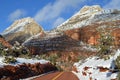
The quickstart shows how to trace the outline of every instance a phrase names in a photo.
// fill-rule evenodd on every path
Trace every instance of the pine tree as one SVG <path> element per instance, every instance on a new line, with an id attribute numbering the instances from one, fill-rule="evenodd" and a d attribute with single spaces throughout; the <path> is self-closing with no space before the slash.
<path id="1" fill-rule="evenodd" d="M 97 29 L 97 30 L 99 34 L 100 38 L 98 40 L 98 47 L 99 51 L 97 52 L 99 52 L 99 56 L 103 56 L 108 54 L 112 52 L 111 51 L 113 46 L 113 41 L 114 39 L 111 33 L 113 32 L 108 28 L 109 27 L 104 26 Z"/>
<path id="2" fill-rule="evenodd" d="M 3 50 L 3 46 L 1 42 L 0 44 L 0 55 L 2 55 Z"/>

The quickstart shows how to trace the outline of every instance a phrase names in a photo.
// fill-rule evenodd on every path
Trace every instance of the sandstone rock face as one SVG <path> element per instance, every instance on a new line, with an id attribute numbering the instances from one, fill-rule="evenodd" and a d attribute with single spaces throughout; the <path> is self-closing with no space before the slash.
<path id="1" fill-rule="evenodd" d="M 17 20 L 9 27 L 4 31 L 2 35 L 4 36 L 6 40 L 10 42 L 12 44 L 14 44 L 15 41 L 19 41 L 17 42 L 22 43 L 26 40 L 32 36 L 37 34 L 43 31 L 42 27 L 37 24 L 32 18 L 28 17 L 29 18 L 25 18 L 18 20 Z"/>
<path id="2" fill-rule="evenodd" d="M 113 34 L 111 34 L 115 39 L 114 38 L 114 43 L 116 46 L 120 46 L 120 27 L 119 26 L 120 20 L 116 20 L 118 21 L 113 21 L 115 22 L 112 21 L 100 23 L 96 23 L 82 27 L 83 28 L 78 28 L 64 31 L 65 34 L 74 39 L 80 41 L 82 41 L 91 45 L 95 45 L 98 44 L 98 40 L 100 37 L 99 36 L 99 32 L 98 34 L 97 28 L 101 27 L 102 26 L 107 26 L 108 29 L 112 31 L 111 33 Z"/>
<path id="3" fill-rule="evenodd" d="M 78 40 L 76 41 L 80 41 L 81 33 L 81 29 L 79 28 L 77 29 L 73 29 L 64 31 L 65 34 L 73 39 Z"/>
<path id="4" fill-rule="evenodd" d="M 0 42 L 4 47 L 11 48 L 12 47 L 0 34 Z"/>
<path id="5" fill-rule="evenodd" d="M 96 27 L 93 26 L 89 27 L 86 26 L 86 27 L 74 29 L 69 30 L 65 31 L 65 34 L 74 39 L 78 41 L 82 41 L 89 44 L 94 45 L 97 43 L 97 37 L 98 39 L 97 35 L 98 36 L 96 29 L 95 31 Z M 94 27 L 94 31 L 93 29 Z M 74 35 L 75 35 L 75 36 L 74 37 Z"/>

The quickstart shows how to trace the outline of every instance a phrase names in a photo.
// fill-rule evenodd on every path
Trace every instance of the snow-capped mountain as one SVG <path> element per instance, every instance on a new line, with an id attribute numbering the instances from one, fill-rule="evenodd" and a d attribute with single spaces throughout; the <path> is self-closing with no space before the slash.
<path id="1" fill-rule="evenodd" d="M 46 44 L 51 44 L 50 40 L 51 41 L 52 39 L 54 43 L 54 39 L 59 36 L 60 37 L 55 44 L 56 45 L 61 43 L 58 43 L 62 40 L 62 36 L 66 35 L 70 38 L 74 40 L 76 40 L 80 42 L 86 43 L 87 44 L 96 45 L 98 40 L 99 36 L 97 29 L 98 27 L 102 27 L 105 26 L 109 27 L 110 30 L 112 30 L 112 34 L 115 38 L 115 45 L 120 45 L 120 10 L 115 10 L 117 9 L 111 10 L 113 9 L 106 10 L 102 9 L 99 5 L 96 5 L 92 6 L 84 6 L 79 12 L 74 15 L 69 19 L 54 29 L 49 32 L 48 32 L 44 34 L 45 35 L 41 34 L 38 36 L 33 37 L 26 41 L 25 44 L 27 45 L 31 44 L 29 43 L 31 42 L 35 44 L 36 42 L 41 43 L 43 44 L 40 46 L 43 46 L 47 48 L 48 50 L 48 47 L 46 47 Z M 29 45 L 33 47 L 35 46 L 33 45 Z M 46 50 L 44 49 L 43 49 L 44 51 Z M 52 45 L 51 48 L 53 45 L 52 43 Z M 66 44 L 68 44 L 67 42 Z M 35 51 L 37 51 L 36 49 Z"/>
<path id="2" fill-rule="evenodd" d="M 120 43 L 120 10 L 114 9 L 105 9 L 107 10 L 102 9 L 99 5 L 94 5 L 92 6 L 85 6 L 78 12 L 70 18 L 60 25 L 51 31 L 52 32 L 59 32 L 63 33 L 63 32 L 70 37 L 77 40 L 82 41 L 88 44 L 92 44 L 93 45 L 97 43 L 97 38 L 98 40 L 99 36 L 97 29 L 99 27 L 104 27 L 104 26 L 108 28 L 112 31 L 112 34 L 115 38 L 115 45 L 119 45 Z"/>
<path id="3" fill-rule="evenodd" d="M 78 12 L 70 18 L 60 25 L 56 27 L 56 28 L 52 30 L 53 32 L 56 31 L 63 31 L 71 29 L 83 27 L 87 25 L 89 25 L 95 23 L 99 23 L 113 21 L 120 20 L 120 11 L 115 9 L 113 11 L 112 9 L 106 10 L 102 9 L 99 5 L 95 5 L 91 6 L 85 6 Z"/>
<path id="4" fill-rule="evenodd" d="M 28 31 L 29 32 L 28 28 L 29 29 L 33 27 L 31 26 L 26 26 L 29 25 L 32 23 L 33 23 L 38 26 L 33 28 L 37 29 L 36 28 L 38 27 L 39 29 L 40 26 L 34 21 L 35 20 L 29 17 L 28 17 L 26 18 L 25 18 L 17 20 L 9 27 L 2 33 L 2 35 L 6 35 L 12 33 L 14 33 L 22 31 L 26 31 L 26 34 L 27 32 Z M 43 28 L 41 28 L 41 29 L 42 29 Z M 31 34 L 32 34 L 32 33 L 31 32 Z M 33 32 L 33 34 L 34 34 L 34 33 Z M 27 29 L 27 30 L 26 30 L 26 29 Z"/>
<path id="5" fill-rule="evenodd" d="M 35 19 L 33 19 L 29 17 L 21 19 L 15 21 L 12 25 L 5 30 L 2 34 L 6 39 L 7 40 L 11 43 L 12 43 L 13 45 L 14 41 L 18 41 L 18 42 L 22 43 L 27 39 L 30 37 L 39 33 L 44 30 L 42 28 L 42 27 L 37 24 L 34 20 Z"/>

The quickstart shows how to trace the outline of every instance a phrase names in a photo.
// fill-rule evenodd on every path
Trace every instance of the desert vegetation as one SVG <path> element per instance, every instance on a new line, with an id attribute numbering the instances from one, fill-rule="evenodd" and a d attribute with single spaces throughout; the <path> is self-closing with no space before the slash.
<path id="1" fill-rule="evenodd" d="M 97 30 L 99 34 L 98 45 L 97 44 L 98 52 L 98 56 L 103 57 L 106 55 L 110 55 L 112 52 L 114 45 L 114 37 L 113 37 L 111 32 L 113 31 L 109 30 L 109 28 L 105 26 L 102 27 L 98 28 L 97 29 Z"/>
<path id="2" fill-rule="evenodd" d="M 4 58 L 3 62 L 6 63 L 15 63 L 16 61 L 17 56 L 18 57 L 25 58 L 30 58 L 30 55 L 28 54 L 30 54 L 28 49 L 22 46 L 15 46 L 12 48 L 5 48 L 1 43 L 0 45 L 0 56 L 3 57 L 4 57 Z"/>
<path id="3" fill-rule="evenodd" d="M 57 70 L 56 66 L 52 64 L 49 62 L 43 64 L 39 62 L 35 63 L 30 63 L 32 62 L 26 63 L 21 63 L 18 61 L 17 63 L 17 58 L 26 59 L 34 59 L 36 60 L 36 57 L 33 55 L 31 55 L 28 49 L 20 45 L 18 45 L 16 46 L 15 44 L 13 48 L 5 48 L 1 43 L 0 46 L 0 57 L 3 58 L 5 58 L 1 61 L 7 65 L 3 65 L 3 67 L 0 67 L 0 79 L 3 80 L 17 80 L 29 77 L 38 75 L 52 71 L 56 71 Z M 54 56 L 50 59 L 53 59 L 50 61 L 54 62 L 54 58 L 55 60 Z M 37 60 L 41 60 L 43 58 L 38 58 Z M 12 66 L 15 65 L 17 66 Z"/>

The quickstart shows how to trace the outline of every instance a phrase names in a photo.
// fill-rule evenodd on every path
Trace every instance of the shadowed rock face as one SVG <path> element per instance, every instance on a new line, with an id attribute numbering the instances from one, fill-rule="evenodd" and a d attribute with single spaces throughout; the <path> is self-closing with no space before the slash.
<path id="1" fill-rule="evenodd" d="M 50 63 L 42 64 L 38 63 L 32 64 L 28 63 L 30 64 L 24 64 L 26 63 L 19 65 L 15 66 L 9 65 L 5 65 L 4 67 L 0 68 L 0 80 L 17 80 L 30 77 L 38 75 L 52 71 L 54 71 L 58 69 L 53 65 Z"/>
<path id="2" fill-rule="evenodd" d="M 28 17 L 29 18 L 25 18 L 18 20 L 17 20 L 9 27 L 4 31 L 2 35 L 6 38 L 5 39 L 13 45 L 15 41 L 17 41 L 22 44 L 23 42 L 32 36 L 33 36 L 43 31 L 42 27 L 37 24 L 33 19 Z"/>
<path id="3" fill-rule="evenodd" d="M 11 48 L 12 46 L 4 39 L 2 35 L 0 35 L 0 42 L 4 47 Z"/>
<path id="4" fill-rule="evenodd" d="M 39 39 L 35 39 L 31 40 L 28 42 L 24 44 L 24 45 L 30 49 L 30 52 L 32 52 L 32 54 L 38 54 L 47 52 L 52 51 L 68 51 L 77 50 L 77 49 L 80 45 L 79 46 L 79 41 L 73 39 L 65 35 L 59 35 L 55 36 L 54 34 L 50 36 L 54 36 L 52 37 L 46 36 L 42 37 Z"/>

